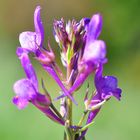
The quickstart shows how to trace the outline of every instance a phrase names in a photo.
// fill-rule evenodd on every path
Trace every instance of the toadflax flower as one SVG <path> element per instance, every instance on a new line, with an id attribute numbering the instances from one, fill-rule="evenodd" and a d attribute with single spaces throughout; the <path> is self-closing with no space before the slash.
<path id="1" fill-rule="evenodd" d="M 73 97 L 69 94 L 67 90 L 64 86 L 54 69 L 55 65 L 55 56 L 51 48 L 49 42 L 48 45 L 50 51 L 46 50 L 43 46 L 44 38 L 44 30 L 41 18 L 40 17 L 40 13 L 41 7 L 39 6 L 36 7 L 34 14 L 34 20 L 35 32 L 31 32 L 29 31 L 20 33 L 19 40 L 21 45 L 21 49 L 29 53 L 33 53 L 34 54 L 36 59 L 40 62 L 43 67 L 54 79 L 60 87 L 62 90 L 65 96 L 67 96 L 76 104 L 77 104 Z"/>
<path id="2" fill-rule="evenodd" d="M 36 75 L 32 65 L 29 59 L 27 52 L 19 48 L 17 51 L 17 54 L 19 58 L 21 61 L 22 67 L 23 67 L 26 74 L 27 78 L 22 79 L 17 81 L 14 85 L 14 87 L 13 87 L 16 94 L 16 95 L 13 99 L 13 103 L 20 109 L 21 109 L 25 108 L 28 104 L 30 102 L 43 112 L 47 116 L 51 119 L 63 125 L 65 123 L 51 110 L 49 106 L 51 105 L 51 100 L 49 95 L 47 96 L 40 94 L 38 86 L 38 83 Z"/>
<path id="3" fill-rule="evenodd" d="M 85 26 L 86 33 L 85 34 L 86 42 L 82 58 L 81 59 L 78 64 L 79 74 L 73 86 L 70 90 L 69 92 L 71 93 L 79 87 L 91 73 L 95 71 L 99 64 L 100 63 L 104 64 L 107 61 L 106 56 L 106 47 L 105 42 L 101 40 L 97 40 L 97 39 L 100 34 L 102 26 L 102 19 L 101 15 L 97 14 L 95 16 L 94 14 L 90 21 L 87 22 L 87 17 L 85 20 L 86 23 Z"/>
<path id="4" fill-rule="evenodd" d="M 116 99 L 120 100 L 121 96 L 121 90 L 118 86 L 118 81 L 116 77 L 112 76 L 103 76 L 103 69 L 104 65 L 107 61 L 106 54 L 106 45 L 104 41 L 98 39 L 102 29 L 102 18 L 100 14 L 93 15 L 91 19 L 89 18 L 83 18 L 78 23 L 75 19 L 67 21 L 66 23 L 62 17 L 60 20 L 54 20 L 53 27 L 53 34 L 58 46 L 60 50 L 60 58 L 65 69 L 65 73 L 62 72 L 56 61 L 56 57 L 52 49 L 49 40 L 46 49 L 44 46 L 44 30 L 40 14 L 41 7 L 37 6 L 34 13 L 34 25 L 35 31 L 27 31 L 23 32 L 19 35 L 20 47 L 17 48 L 17 55 L 26 74 L 26 78 L 19 80 L 14 84 L 13 88 L 16 95 L 13 99 L 13 103 L 20 109 L 24 108 L 30 103 L 36 107 L 48 117 L 52 120 L 62 125 L 65 127 L 64 138 L 66 140 L 85 140 L 85 135 L 90 125 L 93 124 L 93 120 L 97 115 L 104 103 L 106 103 L 113 95 Z M 56 92 L 62 95 L 56 97 L 56 101 L 61 98 L 60 103 L 60 112 L 54 105 L 51 96 L 46 89 L 42 79 L 42 87 L 45 94 L 41 94 L 39 90 L 38 84 L 38 80 L 34 69 L 30 61 L 29 56 L 31 53 L 34 57 L 36 61 L 37 60 L 45 71 L 53 78 L 60 88 L 61 91 Z M 82 116 L 77 125 L 74 124 L 75 120 L 73 122 L 73 107 L 72 103 L 77 104 L 73 97 L 73 93 L 80 88 L 90 74 L 94 74 L 94 79 L 95 91 L 90 98 L 88 98 L 89 84 L 88 85 L 84 102 L 79 102 L 85 105 L 85 109 Z M 82 124 L 87 117 L 85 126 Z"/>
<path id="5" fill-rule="evenodd" d="M 96 94 L 92 97 L 91 102 L 89 105 L 90 105 L 90 110 L 92 110 L 94 111 L 90 114 L 94 113 L 95 107 L 93 107 L 100 103 L 104 101 L 107 101 L 112 96 L 116 97 L 116 99 L 120 100 L 121 96 L 121 90 L 122 89 L 118 88 L 118 82 L 116 77 L 112 76 L 102 76 L 103 68 L 101 64 L 98 69 L 96 71 L 95 76 L 95 80 Z M 92 121 L 89 119 L 93 119 L 94 118 L 90 117 L 89 116 L 88 123 Z"/>
<path id="6" fill-rule="evenodd" d="M 98 66 L 100 67 L 96 70 L 95 77 L 95 81 L 94 79 L 96 90 L 95 95 L 93 95 L 93 96 L 90 100 L 86 99 L 85 101 L 86 109 L 90 111 L 87 121 L 87 124 L 91 123 L 96 116 L 100 110 L 102 105 L 113 96 L 118 100 L 120 100 L 121 96 L 121 92 L 122 92 L 120 88 L 118 88 L 118 82 L 116 77 L 112 76 L 102 76 L 103 70 L 103 66 L 101 65 Z M 86 131 L 84 131 L 83 133 L 82 131 L 82 136 L 80 137 L 83 137 L 85 135 Z"/>

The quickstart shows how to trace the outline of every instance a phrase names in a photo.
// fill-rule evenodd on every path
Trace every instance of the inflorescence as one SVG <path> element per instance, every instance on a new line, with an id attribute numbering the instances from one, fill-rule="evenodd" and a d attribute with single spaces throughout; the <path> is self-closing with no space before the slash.
<path id="1" fill-rule="evenodd" d="M 60 55 L 62 63 L 66 71 L 66 75 L 62 72 L 60 68 L 56 62 L 56 58 L 49 41 L 46 49 L 44 43 L 44 30 L 40 14 L 41 7 L 37 6 L 34 13 L 34 23 L 35 31 L 33 32 L 30 31 L 22 32 L 19 37 L 20 45 L 22 47 L 18 47 L 16 53 L 26 74 L 26 77 L 22 79 L 17 81 L 14 85 L 14 91 L 16 95 L 13 99 L 13 103 L 20 109 L 24 108 L 30 103 L 31 103 L 40 110 L 48 117 L 53 121 L 65 126 L 66 140 L 83 140 L 90 124 L 91 124 L 105 102 L 109 100 L 113 96 L 120 101 L 121 95 L 121 90 L 118 86 L 118 82 L 116 77 L 112 76 L 103 76 L 103 66 L 107 63 L 106 52 L 106 45 L 104 41 L 98 39 L 102 29 L 102 16 L 98 14 L 93 15 L 92 18 L 83 18 L 78 22 L 75 20 L 69 21 L 65 24 L 64 19 L 59 20 L 54 20 L 53 27 L 53 34 L 58 45 L 60 49 Z M 45 71 L 51 75 L 61 89 L 61 95 L 57 95 L 55 100 L 60 100 L 60 111 L 57 110 L 53 103 L 54 100 L 51 99 L 51 94 L 47 90 L 42 79 L 42 86 L 44 93 L 40 93 L 39 89 L 37 76 L 29 57 L 30 52 L 39 63 Z M 79 104 L 85 104 L 85 109 L 83 115 L 77 125 L 73 125 L 72 120 L 72 103 L 77 104 L 74 98 L 75 91 L 79 90 L 89 75 L 95 76 L 93 83 L 96 89 L 92 92 L 92 96 L 89 97 L 89 85 L 87 86 L 87 90 L 80 94 L 85 94 L 84 102 L 80 102 Z M 84 119 L 87 119 L 86 124 L 82 126 Z"/>

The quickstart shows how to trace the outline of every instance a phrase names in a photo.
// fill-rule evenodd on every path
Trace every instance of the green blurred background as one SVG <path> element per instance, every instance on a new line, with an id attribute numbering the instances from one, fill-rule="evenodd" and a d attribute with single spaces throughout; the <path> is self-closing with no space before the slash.
<path id="1" fill-rule="evenodd" d="M 119 85 L 123 91 L 121 102 L 116 101 L 114 98 L 105 104 L 95 121 L 95 123 L 88 132 L 87 136 L 87 140 L 133 140 L 140 140 L 140 92 L 139 94 L 140 88 L 140 0 L 64 0 L 23 0 L 25 1 L 17 0 L 1 0 L 0 3 L 0 73 L 0 140 L 63 140 L 63 128 L 57 124 L 53 123 L 34 107 L 30 105 L 24 110 L 20 111 L 12 104 L 11 100 L 14 95 L 12 88 L 14 82 L 20 78 L 24 77 L 24 73 L 19 61 L 15 55 L 16 47 L 19 45 L 18 36 L 20 32 L 28 30 L 34 30 L 33 21 L 33 15 L 36 5 L 41 5 L 42 9 L 41 13 L 45 29 L 46 41 L 49 37 L 51 40 L 51 44 L 56 53 L 59 50 L 53 38 L 52 31 L 52 23 L 54 19 L 59 19 L 63 16 L 66 20 L 74 18 L 79 20 L 83 17 L 91 17 L 93 13 L 99 12 L 102 14 L 104 23 L 102 34 L 100 38 L 106 41 L 108 53 L 107 56 L 109 61 L 105 68 L 104 74 L 109 75 L 116 75 L 119 80 Z M 47 88 L 53 97 L 58 95 L 59 88 L 50 77 L 42 69 L 37 63 L 33 61 L 34 66 L 35 66 L 39 76 L 39 81 L 42 76 L 45 80 Z M 83 110 L 83 98 L 86 87 L 84 85 L 79 92 L 79 95 L 77 92 L 76 99 L 78 100 L 79 106 L 75 107 L 74 111 L 75 123 L 77 123 Z M 92 76 L 86 80 L 92 82 Z M 58 56 L 56 61 L 60 62 Z M 57 105 L 60 103 L 54 103 Z"/>

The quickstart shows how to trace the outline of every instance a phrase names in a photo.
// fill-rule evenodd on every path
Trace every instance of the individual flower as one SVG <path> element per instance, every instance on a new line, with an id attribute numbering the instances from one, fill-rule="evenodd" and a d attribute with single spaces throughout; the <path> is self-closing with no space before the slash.
<path id="1" fill-rule="evenodd" d="M 60 87 L 62 90 L 65 96 L 67 96 L 76 104 L 77 104 L 73 97 L 69 94 L 67 90 L 61 81 L 54 69 L 55 63 L 55 56 L 50 46 L 49 41 L 48 43 L 49 51 L 47 50 L 43 47 L 44 35 L 44 30 L 42 22 L 40 15 L 41 6 L 37 6 L 34 13 L 34 20 L 35 32 L 29 32 L 31 31 L 24 32 L 20 34 L 19 39 L 21 46 L 20 50 L 25 51 L 29 53 L 33 53 L 34 54 L 36 59 L 40 62 L 43 67 L 54 79 Z"/>
<path id="2" fill-rule="evenodd" d="M 27 52 L 19 48 L 17 51 L 17 54 L 21 62 L 23 68 L 27 77 L 28 78 L 26 78 L 19 80 L 15 83 L 13 88 L 16 95 L 13 99 L 13 103 L 20 109 L 21 109 L 25 108 L 28 104 L 30 102 L 43 112 L 47 116 L 54 121 L 55 121 L 63 125 L 64 123 L 59 117 L 55 115 L 53 111 L 50 109 L 51 101 L 50 96 L 44 95 L 39 92 L 38 83 L 36 75 L 33 67 L 29 59 Z"/>
<path id="3" fill-rule="evenodd" d="M 34 53 L 34 54 L 36 58 L 37 59 L 43 64 L 49 65 L 49 64 L 53 63 L 53 62 L 55 58 L 55 56 L 51 48 L 49 43 L 48 42 L 49 51 L 47 50 L 43 47 L 44 37 L 44 30 L 42 22 L 40 15 L 41 6 L 37 6 L 34 13 L 34 20 L 35 32 L 28 31 L 24 32 L 23 32 L 19 35 L 19 39 L 22 49 L 23 49 L 29 52 L 30 53 Z"/>
<path id="4" fill-rule="evenodd" d="M 106 47 L 105 42 L 101 40 L 97 40 L 97 39 L 100 34 L 102 26 L 102 19 L 101 15 L 97 14 L 93 16 L 90 21 L 86 17 L 85 22 L 85 28 L 86 32 L 85 34 L 86 42 L 83 54 L 81 59 L 78 64 L 79 74 L 73 86 L 70 90 L 71 93 L 79 87 L 91 73 L 95 71 L 99 64 L 100 63 L 104 64 L 105 62 L 106 64 Z"/>
<path id="5" fill-rule="evenodd" d="M 95 81 L 94 79 L 96 90 L 95 95 L 93 95 L 93 96 L 89 101 L 86 97 L 85 103 L 86 107 L 86 109 L 90 111 L 87 121 L 87 124 L 91 123 L 96 116 L 100 110 L 103 104 L 113 96 L 117 99 L 120 100 L 121 96 L 121 92 L 122 92 L 120 88 L 118 88 L 118 81 L 116 77 L 112 76 L 102 76 L 103 70 L 103 66 L 101 65 L 100 64 L 97 70 L 96 69 L 95 77 Z M 85 130 L 82 134 L 82 138 L 85 135 L 86 131 Z"/>

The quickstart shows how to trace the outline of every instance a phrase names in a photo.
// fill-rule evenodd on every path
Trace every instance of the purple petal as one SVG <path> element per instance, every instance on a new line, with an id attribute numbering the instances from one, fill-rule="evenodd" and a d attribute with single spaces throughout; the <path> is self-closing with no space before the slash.
<path id="1" fill-rule="evenodd" d="M 77 105 L 76 101 L 74 99 L 69 93 L 63 84 L 54 70 L 54 69 L 49 66 L 43 66 L 46 71 L 50 74 L 60 87 L 64 93 L 65 96 L 67 96 Z"/>
<path id="2" fill-rule="evenodd" d="M 51 99 L 45 95 L 38 93 L 36 93 L 36 97 L 35 100 L 32 101 L 33 104 L 33 101 L 35 105 L 39 107 L 37 108 L 44 106 L 48 107 L 51 103 Z"/>
<path id="3" fill-rule="evenodd" d="M 13 99 L 13 103 L 19 108 L 17 109 L 21 109 L 20 110 L 25 108 L 28 104 L 28 100 L 24 98 L 21 98 L 17 96 L 16 95 Z"/>
<path id="4" fill-rule="evenodd" d="M 49 106 L 51 102 L 50 101 L 45 95 L 37 94 L 37 98 L 36 96 L 35 100 L 32 101 L 32 104 L 38 108 L 40 110 L 48 117 L 52 120 L 59 123 L 60 124 L 64 125 L 64 121 L 62 121 L 58 116 L 57 117 L 55 113 L 54 115 L 54 113 L 49 107 Z"/>
<path id="5" fill-rule="evenodd" d="M 80 73 L 80 74 L 77 78 L 72 87 L 70 88 L 69 93 L 71 94 L 82 85 L 92 71 L 88 66 L 84 71 Z"/>
<path id="6" fill-rule="evenodd" d="M 98 93 L 103 100 L 105 99 L 106 100 L 110 98 L 111 96 L 115 96 L 118 100 L 120 100 L 121 94 L 121 89 L 118 88 L 118 81 L 116 77 L 112 76 L 104 76 L 103 78 L 102 74 L 103 70 L 103 66 L 101 65 L 100 65 L 95 74 L 95 85 Z"/>
<path id="7" fill-rule="evenodd" d="M 35 53 L 39 45 L 39 43 L 38 45 L 36 41 L 38 37 L 36 36 L 38 36 L 35 32 L 31 32 L 27 31 L 28 32 L 22 32 L 19 36 L 19 40 L 22 48 L 24 48 L 29 51 L 32 52 L 34 52 Z"/>
<path id="8" fill-rule="evenodd" d="M 77 90 L 85 81 L 90 74 L 94 71 L 94 68 L 92 64 L 92 66 L 90 65 L 86 65 L 84 70 L 79 74 L 75 81 L 73 85 L 69 90 L 69 92 L 68 90 L 69 94 L 73 94 L 73 92 Z M 61 98 L 65 97 L 64 93 L 63 95 L 60 96 L 55 99 L 57 100 Z"/>
<path id="9" fill-rule="evenodd" d="M 48 108 L 48 109 L 43 108 L 39 108 L 44 114 L 52 120 L 62 125 L 64 125 L 64 121 L 60 119 L 60 118 L 56 116 L 52 110 Z"/>
<path id="10" fill-rule="evenodd" d="M 14 84 L 13 89 L 16 94 L 18 97 L 23 99 L 30 100 L 34 99 L 36 96 L 36 92 L 31 82 L 27 79 L 22 79 L 20 80 L 19 80 Z"/>
<path id="11" fill-rule="evenodd" d="M 64 121 L 62 120 L 54 114 L 54 112 L 50 109 L 46 110 L 43 110 L 43 112 L 44 112 L 46 116 L 55 121 L 62 125 L 64 125 Z"/>
<path id="12" fill-rule="evenodd" d="M 17 48 L 17 53 L 22 65 L 22 67 L 23 67 L 27 77 L 32 83 L 34 86 L 37 92 L 38 90 L 38 83 L 34 68 L 33 67 L 31 63 L 28 55 L 23 48 Z"/>
<path id="13" fill-rule="evenodd" d="M 116 89 L 118 85 L 118 81 L 116 77 L 112 76 L 105 76 L 104 79 L 104 85 L 105 89 L 107 87 L 109 88 L 107 89 L 114 90 Z"/>
<path id="14" fill-rule="evenodd" d="M 106 59 L 105 57 L 106 55 L 106 47 L 104 42 L 102 41 L 95 41 L 92 43 L 87 45 L 90 45 L 88 46 L 86 45 L 83 56 L 82 61 L 84 62 L 81 64 L 79 64 L 79 67 L 83 67 L 81 66 L 85 65 L 85 68 L 82 73 L 81 72 L 79 76 L 72 87 L 69 92 L 71 93 L 75 90 L 82 84 L 83 84 L 86 79 L 97 67 L 100 63 L 105 63 Z"/>
<path id="15" fill-rule="evenodd" d="M 27 53 L 28 55 L 29 51 L 24 48 L 18 47 L 16 50 L 16 55 L 19 57 L 21 57 L 23 53 Z"/>
<path id="16" fill-rule="evenodd" d="M 34 21 L 35 31 L 37 35 L 36 42 L 38 45 L 38 46 L 42 47 L 42 46 L 44 39 L 44 30 L 42 22 L 40 15 L 40 13 L 41 7 L 39 6 L 37 6 L 34 13 Z"/>
<path id="17" fill-rule="evenodd" d="M 93 111 L 89 113 L 88 119 L 87 120 L 87 124 L 91 123 L 96 116 L 100 110 L 100 108 L 98 109 Z"/>
<path id="18" fill-rule="evenodd" d="M 90 22 L 90 18 L 85 18 L 81 19 L 84 21 L 84 26 L 88 26 Z"/>
<path id="19" fill-rule="evenodd" d="M 113 96 L 117 98 L 119 101 L 121 99 L 121 95 L 122 91 L 120 88 L 116 88 L 114 91 Z"/>
<path id="20" fill-rule="evenodd" d="M 94 77 L 95 86 L 98 92 L 99 90 L 100 92 L 100 90 L 102 86 L 102 82 L 103 84 L 102 80 L 103 80 L 102 74 L 103 70 L 103 65 L 101 63 L 95 73 L 95 79 Z"/>
<path id="21" fill-rule="evenodd" d="M 90 22 L 90 18 L 84 18 L 80 21 L 83 22 L 84 27 L 86 32 L 87 32 L 88 26 Z"/>
<path id="22" fill-rule="evenodd" d="M 98 64 L 99 62 L 104 63 L 106 62 L 106 57 L 105 59 L 106 55 L 106 46 L 104 41 L 98 40 L 96 40 L 90 43 L 86 43 L 86 44 L 83 56 L 83 60 L 85 63 L 89 63 L 90 62 L 94 64 Z"/>
<path id="23" fill-rule="evenodd" d="M 100 90 L 102 93 L 102 99 L 108 99 L 112 96 L 115 96 L 119 101 L 121 96 L 121 91 L 118 87 L 117 89 L 118 85 L 118 82 L 116 77 L 112 76 L 105 76 L 104 78 L 103 76 L 102 82 L 102 86 L 100 87 L 101 89 Z"/>
<path id="24" fill-rule="evenodd" d="M 94 14 L 96 15 L 92 15 L 94 16 L 92 17 L 88 26 L 87 33 L 87 42 L 91 42 L 99 37 L 100 34 L 102 29 L 102 18 L 100 14 Z"/>

